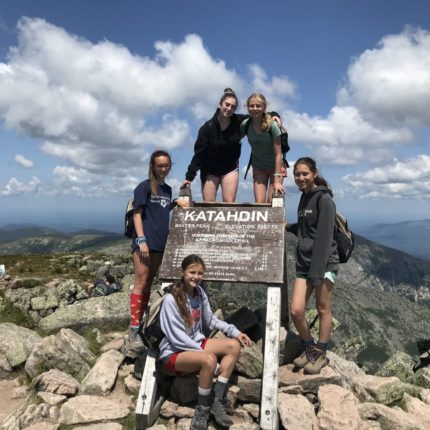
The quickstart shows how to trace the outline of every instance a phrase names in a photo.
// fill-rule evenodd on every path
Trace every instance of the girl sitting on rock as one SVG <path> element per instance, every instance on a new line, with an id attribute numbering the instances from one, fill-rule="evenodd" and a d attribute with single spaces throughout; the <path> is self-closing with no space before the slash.
<path id="1" fill-rule="evenodd" d="M 209 415 L 212 414 L 219 425 L 227 428 L 233 422 L 226 412 L 224 398 L 228 382 L 234 368 L 240 352 L 241 346 L 249 346 L 253 343 L 246 334 L 242 333 L 233 325 L 220 320 L 212 313 L 207 296 L 200 286 L 205 268 L 203 260 L 198 255 L 189 255 L 182 262 L 182 277 L 179 282 L 173 284 L 163 303 L 160 314 L 160 324 L 165 336 L 160 345 L 160 358 L 168 370 L 178 375 L 199 372 L 198 393 L 198 402 L 191 425 L 192 430 L 207 430 Z M 203 331 L 221 330 L 228 338 L 206 338 Z M 212 388 L 214 376 L 218 376 L 216 382 Z"/>

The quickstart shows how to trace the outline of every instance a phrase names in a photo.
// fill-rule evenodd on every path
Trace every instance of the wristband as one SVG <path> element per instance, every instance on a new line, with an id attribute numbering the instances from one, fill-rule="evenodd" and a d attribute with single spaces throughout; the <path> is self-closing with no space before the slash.
<path id="1" fill-rule="evenodd" d="M 275 173 L 273 174 L 276 178 L 276 176 L 282 176 L 282 174 L 280 173 Z"/>
<path id="2" fill-rule="evenodd" d="M 144 236 L 139 236 L 141 237 L 137 237 L 135 240 L 135 242 L 138 246 L 139 245 L 143 243 L 147 242 L 146 237 Z"/>

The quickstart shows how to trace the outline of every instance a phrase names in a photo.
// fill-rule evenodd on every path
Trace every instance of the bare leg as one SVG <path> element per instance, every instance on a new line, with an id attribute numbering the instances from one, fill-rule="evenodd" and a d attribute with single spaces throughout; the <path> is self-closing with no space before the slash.
<path id="1" fill-rule="evenodd" d="M 150 293 L 153 280 L 160 266 L 163 256 L 163 252 L 150 252 L 147 258 L 142 258 L 140 252 L 133 252 L 134 273 L 135 275 L 134 286 L 132 290 L 133 293 L 138 294 Z"/>
<path id="2" fill-rule="evenodd" d="M 233 371 L 241 349 L 240 343 L 235 339 L 227 339 L 223 338 L 221 339 L 208 339 L 205 348 L 205 352 L 209 352 L 215 354 L 218 359 L 221 359 L 220 363 L 221 369 L 220 376 L 229 379 Z"/>
<path id="3" fill-rule="evenodd" d="M 211 388 L 212 386 L 214 374 L 217 362 L 217 358 L 215 354 L 204 351 L 185 351 L 178 354 L 175 364 L 175 369 L 180 372 L 189 373 L 199 372 L 199 387 L 206 389 Z"/>
<path id="4" fill-rule="evenodd" d="M 215 370 L 218 359 L 220 359 L 221 373 L 219 375 L 229 379 L 232 373 L 240 351 L 240 343 L 234 339 L 222 339 L 208 339 L 204 351 L 185 351 L 180 353 L 177 357 L 175 365 L 176 370 L 185 373 L 199 372 L 199 386 L 202 388 L 211 388 Z"/>
<path id="5" fill-rule="evenodd" d="M 202 182 L 202 190 L 203 200 L 206 202 L 215 202 L 216 200 L 216 195 L 220 184 L 220 180 L 219 178 L 215 176 L 207 175 L 206 178 L 205 182 Z"/>
<path id="6" fill-rule="evenodd" d="M 316 297 L 316 306 L 318 311 L 320 328 L 319 340 L 324 343 L 329 341 L 332 329 L 332 318 L 331 303 L 333 286 L 332 282 L 327 279 L 324 279 L 320 287 L 315 287 Z"/>
<path id="7" fill-rule="evenodd" d="M 254 194 L 255 202 L 258 203 L 266 203 L 266 197 L 267 189 L 269 181 L 269 175 L 263 174 L 265 173 L 255 172 L 254 175 L 254 184 L 253 182 Z"/>
<path id="8" fill-rule="evenodd" d="M 298 332 L 301 338 L 306 341 L 312 338 L 306 318 L 305 313 L 307 303 L 313 291 L 313 287 L 311 285 L 306 279 L 300 278 L 296 278 L 294 282 L 290 307 L 291 311 L 291 316 Z"/>
<path id="9" fill-rule="evenodd" d="M 238 188 L 239 180 L 239 170 L 235 170 L 221 177 L 221 185 L 223 202 L 228 202 L 230 203 L 235 201 Z"/>

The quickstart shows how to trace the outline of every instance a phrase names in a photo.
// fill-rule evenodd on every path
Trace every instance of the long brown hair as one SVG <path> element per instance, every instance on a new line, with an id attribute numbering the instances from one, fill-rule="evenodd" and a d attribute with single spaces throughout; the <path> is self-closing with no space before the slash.
<path id="1" fill-rule="evenodd" d="M 171 285 L 170 292 L 173 296 L 178 307 L 180 314 L 184 321 L 185 326 L 189 329 L 192 325 L 192 317 L 187 305 L 186 290 L 185 284 L 182 277 L 177 283 Z M 191 254 L 184 258 L 181 265 L 182 270 L 186 270 L 190 266 L 196 264 L 200 264 L 205 270 L 205 265 L 203 259 L 199 256 L 195 254 Z"/>
<path id="2" fill-rule="evenodd" d="M 156 150 L 151 154 L 149 166 L 148 171 L 148 178 L 150 182 L 151 195 L 156 197 L 157 193 L 158 183 L 154 169 L 155 163 L 155 159 L 162 156 L 167 157 L 169 160 L 170 165 L 172 164 L 171 157 L 169 153 L 163 150 Z"/>
<path id="3" fill-rule="evenodd" d="M 264 95 L 260 93 L 253 93 L 248 97 L 247 102 L 247 106 L 248 108 L 249 103 L 252 98 L 255 98 L 259 100 L 264 106 L 264 111 L 262 119 L 262 130 L 266 131 L 267 132 L 271 128 L 272 122 L 272 117 L 266 112 L 267 108 L 267 101 Z"/>

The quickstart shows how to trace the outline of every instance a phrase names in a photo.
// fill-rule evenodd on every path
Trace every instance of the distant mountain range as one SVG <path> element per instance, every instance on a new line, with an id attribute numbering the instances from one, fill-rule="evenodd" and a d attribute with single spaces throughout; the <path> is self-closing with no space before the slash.
<path id="1" fill-rule="evenodd" d="M 65 233 L 51 228 L 30 224 L 10 224 L 0 228 L 0 255 L 32 253 L 44 254 L 64 252 L 84 252 L 91 251 L 128 244 L 129 240 L 120 234 L 93 229 L 89 229 L 81 230 L 70 233 Z"/>
<path id="2" fill-rule="evenodd" d="M 425 220 L 413 221 L 408 221 L 392 224 L 379 224 L 359 231 L 360 235 L 380 244 L 403 251 L 411 255 L 425 259 L 430 261 L 430 219 Z"/>

